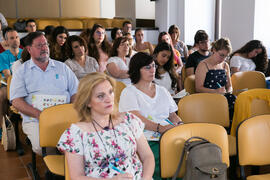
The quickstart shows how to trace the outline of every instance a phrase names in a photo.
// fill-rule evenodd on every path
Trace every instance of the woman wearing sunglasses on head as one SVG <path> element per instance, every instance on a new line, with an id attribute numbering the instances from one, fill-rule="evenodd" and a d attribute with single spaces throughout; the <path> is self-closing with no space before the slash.
<path id="1" fill-rule="evenodd" d="M 232 50 L 230 40 L 226 38 L 222 38 L 212 43 L 212 55 L 199 63 L 198 67 L 196 68 L 195 77 L 195 83 L 196 91 L 202 93 L 217 93 L 225 95 L 228 101 L 230 114 L 230 119 L 232 119 L 233 113 L 233 109 L 235 100 L 235 96 L 231 94 L 232 88 L 229 65 L 224 60 L 228 57 Z"/>

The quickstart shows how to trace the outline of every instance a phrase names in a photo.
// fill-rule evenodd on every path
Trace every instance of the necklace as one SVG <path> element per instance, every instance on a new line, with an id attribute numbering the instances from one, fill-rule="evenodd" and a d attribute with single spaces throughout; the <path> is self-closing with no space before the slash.
<path id="1" fill-rule="evenodd" d="M 105 128 L 109 130 L 110 124 L 112 124 L 112 128 L 115 138 L 115 140 L 116 144 L 114 146 L 115 154 L 111 156 L 111 157 L 107 154 L 105 158 L 102 159 L 101 166 L 103 169 L 107 167 L 108 167 L 107 173 L 108 172 L 109 174 L 111 167 L 109 166 L 112 166 L 118 170 L 120 169 L 116 168 L 119 166 L 119 161 L 122 160 L 122 161 L 127 158 L 126 157 L 125 155 L 118 152 L 118 140 L 115 131 L 114 126 L 112 120 L 110 115 L 109 124 L 109 126 L 104 127 L 104 128 L 100 125 L 94 120 L 92 122 L 94 128 L 106 152 L 108 153 L 110 151 L 108 151 L 106 146 L 101 136 L 97 130 L 96 125 L 94 124 L 96 124 L 100 127 L 105 130 Z M 123 169 L 124 172 L 125 169 Z M 122 171 L 122 170 L 119 171 L 123 172 Z"/>
<path id="2" fill-rule="evenodd" d="M 113 126 L 111 116 L 110 114 L 109 118 L 109 122 L 108 126 L 103 127 L 96 121 L 92 118 L 92 122 L 94 122 L 93 124 L 95 129 L 96 129 L 94 124 L 95 123 L 96 124 L 102 129 L 108 131 L 110 129 L 110 125 L 111 123 L 113 128 Z"/>

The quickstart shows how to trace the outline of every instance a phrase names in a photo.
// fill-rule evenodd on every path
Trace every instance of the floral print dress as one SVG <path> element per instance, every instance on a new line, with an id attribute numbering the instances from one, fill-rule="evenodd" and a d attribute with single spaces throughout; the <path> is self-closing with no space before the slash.
<path id="1" fill-rule="evenodd" d="M 136 152 L 137 148 L 136 139 L 140 138 L 143 133 L 144 125 L 139 118 L 127 112 L 124 117 L 124 121 L 114 127 L 114 129 L 105 130 L 101 130 L 96 132 L 86 132 L 81 130 L 76 124 L 72 124 L 71 127 L 66 130 L 61 137 L 58 143 L 57 147 L 61 152 L 66 151 L 71 153 L 78 154 L 84 156 L 85 175 L 89 177 L 100 178 L 110 178 L 120 173 L 110 167 L 109 164 L 110 164 L 122 171 L 127 172 L 133 175 L 135 180 L 141 179 L 143 170 L 142 165 Z"/>

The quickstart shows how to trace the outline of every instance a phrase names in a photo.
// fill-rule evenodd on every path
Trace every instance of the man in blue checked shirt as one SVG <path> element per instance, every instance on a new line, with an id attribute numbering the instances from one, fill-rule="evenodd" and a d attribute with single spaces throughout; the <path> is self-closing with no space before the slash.
<path id="1" fill-rule="evenodd" d="M 12 104 L 21 114 L 23 118 L 23 122 L 22 127 L 25 134 L 27 135 L 31 142 L 33 151 L 41 156 L 41 149 L 39 143 L 39 117 L 44 105 L 49 106 L 54 103 L 49 101 L 53 99 L 58 99 L 57 102 L 65 103 L 69 103 L 74 101 L 78 85 L 78 80 L 75 75 L 70 69 L 70 68 L 63 63 L 49 58 L 49 49 L 47 41 L 42 32 L 31 32 L 26 39 L 26 48 L 31 56 L 30 60 L 23 63 L 13 75 L 11 82 L 10 93 L 10 100 Z M 42 101 L 43 98 L 43 104 L 38 101 Z"/>

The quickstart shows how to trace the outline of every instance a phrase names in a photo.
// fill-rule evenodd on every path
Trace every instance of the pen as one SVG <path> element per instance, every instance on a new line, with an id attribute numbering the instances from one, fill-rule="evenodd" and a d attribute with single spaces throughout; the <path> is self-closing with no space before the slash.
<path id="1" fill-rule="evenodd" d="M 223 87 L 217 82 L 216 84 L 217 84 L 219 88 Z"/>
<path id="2" fill-rule="evenodd" d="M 165 121 L 169 123 L 171 125 L 175 126 L 169 119 L 165 119 Z"/>
<path id="3" fill-rule="evenodd" d="M 109 168 L 110 168 L 120 173 L 121 174 L 125 174 L 125 172 L 121 170 L 116 167 L 111 163 L 109 163 Z"/>

